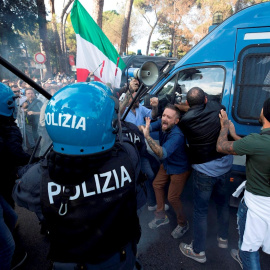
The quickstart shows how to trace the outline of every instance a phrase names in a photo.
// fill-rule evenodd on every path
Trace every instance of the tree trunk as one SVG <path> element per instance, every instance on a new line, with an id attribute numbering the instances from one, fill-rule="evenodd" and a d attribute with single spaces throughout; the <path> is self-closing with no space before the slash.
<path id="1" fill-rule="evenodd" d="M 102 17 L 104 4 L 104 0 L 94 0 L 93 3 L 93 13 L 92 15 L 94 20 L 102 30 Z"/>
<path id="2" fill-rule="evenodd" d="M 68 62 L 66 48 L 65 31 L 65 25 L 68 14 L 67 11 L 70 6 L 74 1 L 75 0 L 69 0 L 65 6 L 63 8 L 60 19 L 60 41 L 62 52 L 62 59 L 61 59 L 63 66 L 66 72 L 67 69 L 68 71 Z"/>
<path id="3" fill-rule="evenodd" d="M 151 38 L 154 30 L 157 24 L 157 21 L 153 27 L 151 27 L 151 30 L 149 34 L 147 44 L 146 51 L 146 55 L 150 54 L 149 53 L 149 50 Z"/>
<path id="4" fill-rule="evenodd" d="M 63 59 L 63 53 L 61 48 L 60 39 L 57 29 L 56 17 L 55 12 L 54 4 L 54 0 L 51 0 L 49 1 L 51 10 L 52 18 L 52 28 L 54 35 L 56 46 L 56 52 L 58 57 L 56 57 L 57 61 L 57 69 L 61 70 L 59 71 L 62 72 L 66 72 L 65 67 L 64 69 L 63 61 L 60 60 Z"/>
<path id="5" fill-rule="evenodd" d="M 171 40 L 170 53 L 172 54 L 174 50 L 174 47 L 175 43 L 174 45 L 175 41 L 175 30 L 173 29 L 171 29 Z"/>
<path id="6" fill-rule="evenodd" d="M 124 21 L 122 29 L 121 43 L 120 48 L 120 55 L 126 52 L 127 43 L 128 39 L 128 34 L 130 21 L 131 13 L 133 2 L 135 0 L 127 0 L 126 4 L 125 15 Z"/>
<path id="7" fill-rule="evenodd" d="M 42 48 L 44 51 L 46 55 L 46 60 L 45 64 L 46 68 L 45 76 L 43 77 L 47 78 L 51 77 L 52 73 L 50 61 L 50 54 L 48 44 L 47 35 L 48 37 L 47 31 L 46 12 L 45 7 L 44 0 L 36 0 L 38 11 L 38 21 L 40 38 L 42 46 Z"/>

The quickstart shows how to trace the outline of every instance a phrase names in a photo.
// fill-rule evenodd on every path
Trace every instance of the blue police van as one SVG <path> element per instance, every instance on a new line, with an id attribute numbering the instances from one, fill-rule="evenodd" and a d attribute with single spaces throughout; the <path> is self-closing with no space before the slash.
<path id="1" fill-rule="evenodd" d="M 187 91 L 196 86 L 202 88 L 208 95 L 208 99 L 220 101 L 226 108 L 229 118 L 234 124 L 238 135 L 244 136 L 253 132 L 260 133 L 260 128 L 258 120 L 264 100 L 270 97 L 270 2 L 264 2 L 244 9 L 230 17 L 214 29 L 185 55 L 167 74 L 163 74 L 163 79 L 158 82 L 148 93 L 152 95 L 158 96 L 160 100 L 165 100 L 171 103 L 184 102 Z M 232 180 L 235 186 L 245 178 L 245 157 L 235 156 L 234 161 Z"/>

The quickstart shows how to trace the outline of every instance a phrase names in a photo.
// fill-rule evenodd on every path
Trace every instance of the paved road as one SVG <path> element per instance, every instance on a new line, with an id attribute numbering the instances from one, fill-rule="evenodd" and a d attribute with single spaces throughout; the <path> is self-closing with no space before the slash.
<path id="1" fill-rule="evenodd" d="M 236 208 L 230 208 L 229 248 L 229 249 L 221 249 L 217 247 L 216 234 L 217 234 L 216 219 L 216 211 L 213 202 L 210 206 L 208 220 L 208 235 L 206 252 L 207 260 L 206 264 L 201 264 L 194 261 L 183 256 L 179 249 L 180 242 L 185 242 L 190 243 L 192 238 L 192 203 L 191 180 L 189 180 L 182 196 L 185 210 L 190 223 L 190 231 L 181 239 L 173 239 L 170 234 L 176 225 L 176 221 L 173 210 L 169 208 L 168 215 L 170 223 L 155 230 L 149 229 L 147 224 L 152 220 L 154 214 L 144 209 L 140 217 L 142 229 L 142 236 L 138 248 L 139 260 L 141 261 L 144 270 L 206 270 L 236 270 L 241 269 L 237 262 L 232 259 L 230 255 L 230 248 L 237 248 L 238 234 L 236 220 Z M 38 220 L 34 214 L 22 208 L 17 207 L 17 211 L 19 215 L 19 231 L 26 247 L 28 254 L 28 260 L 21 269 L 28 270 L 47 270 L 50 266 L 49 262 L 46 258 L 48 250 L 48 242 L 46 238 L 38 232 L 40 229 Z M 261 251 L 261 266 L 262 270 L 270 270 L 270 256 Z"/>

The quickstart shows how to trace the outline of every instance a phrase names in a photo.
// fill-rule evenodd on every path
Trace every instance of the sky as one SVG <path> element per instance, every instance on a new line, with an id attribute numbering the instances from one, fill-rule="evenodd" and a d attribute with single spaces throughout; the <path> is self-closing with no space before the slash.
<path id="1" fill-rule="evenodd" d="M 137 52 L 138 49 L 141 49 L 142 54 L 145 54 L 146 50 L 146 46 L 148 37 L 148 35 L 145 35 L 138 39 L 136 43 L 132 45 L 129 49 L 130 51 Z M 104 7 L 103 11 L 114 10 L 119 10 L 122 5 L 127 1 L 123 0 L 104 0 Z M 55 0 L 55 6 L 56 14 L 60 17 L 61 12 L 63 7 L 63 3 L 65 3 L 68 1 L 66 0 Z M 151 41 L 157 39 L 157 35 L 154 34 L 152 37 Z M 144 29 L 150 27 L 147 25 L 143 26 L 143 30 Z M 92 0 L 89 0 L 89 3 L 92 4 Z M 150 53 L 155 52 L 150 50 Z M 150 32 L 150 28 L 149 28 L 149 32 Z M 49 1 L 47 0 L 46 0 L 47 2 Z M 143 19 L 142 22 L 143 24 Z"/>

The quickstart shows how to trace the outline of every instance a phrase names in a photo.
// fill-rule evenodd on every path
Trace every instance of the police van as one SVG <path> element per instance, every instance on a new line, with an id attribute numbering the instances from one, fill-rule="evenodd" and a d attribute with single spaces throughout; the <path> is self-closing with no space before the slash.
<path id="1" fill-rule="evenodd" d="M 229 118 L 235 125 L 236 131 L 239 136 L 245 136 L 253 132 L 260 133 L 260 128 L 258 120 L 264 100 L 270 97 L 270 2 L 264 2 L 244 9 L 230 17 L 214 29 L 185 55 L 148 93 L 159 97 L 163 104 L 170 103 L 184 102 L 187 91 L 196 86 L 202 88 L 208 95 L 208 100 L 215 100 L 220 102 L 225 106 Z M 233 175 L 230 181 L 234 181 L 234 186 L 238 185 L 245 177 L 245 157 L 235 156 L 234 158 Z"/>

